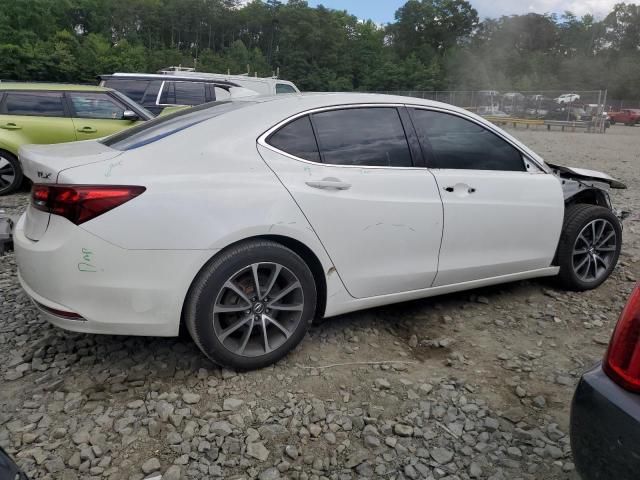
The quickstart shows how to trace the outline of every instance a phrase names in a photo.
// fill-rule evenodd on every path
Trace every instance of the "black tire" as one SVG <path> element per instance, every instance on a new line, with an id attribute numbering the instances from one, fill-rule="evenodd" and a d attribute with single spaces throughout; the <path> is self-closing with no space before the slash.
<path id="1" fill-rule="evenodd" d="M 615 125 L 616 123 L 615 119 L 611 118 L 610 117 L 609 123 L 610 121 L 610 125 Z"/>
<path id="2" fill-rule="evenodd" d="M 616 265 L 620 254 L 622 238 L 622 230 L 619 220 L 609 208 L 588 204 L 577 204 L 566 207 L 564 223 L 558 247 L 557 260 L 560 270 L 558 279 L 561 285 L 568 290 L 583 291 L 596 288 L 600 285 L 610 276 Z M 579 274 L 580 269 L 576 268 L 576 263 L 580 264 L 580 257 L 574 260 L 577 255 L 588 256 L 592 254 L 586 252 L 576 253 L 578 238 L 583 230 L 593 222 L 601 220 L 600 225 L 607 223 L 611 226 L 611 231 L 615 232 L 614 245 L 608 243 L 602 246 L 602 250 L 607 249 L 606 253 L 595 250 L 595 255 L 607 255 L 607 267 L 598 270 L 598 263 L 594 260 L 594 278 L 586 279 Z M 589 263 L 588 270 L 592 264 L 591 260 L 587 259 Z M 596 238 L 594 245 L 599 242 Z M 587 241 L 589 236 L 587 232 Z"/>
<path id="3" fill-rule="evenodd" d="M 206 356 L 219 365 L 240 370 L 251 370 L 265 367 L 276 362 L 297 346 L 304 337 L 315 316 L 316 304 L 316 285 L 312 272 L 304 261 L 293 251 L 276 242 L 265 240 L 252 240 L 237 244 L 220 253 L 198 274 L 188 294 L 185 306 L 184 320 L 191 337 Z M 280 266 L 271 288 L 267 287 L 265 297 L 258 302 L 269 312 L 269 292 L 280 288 L 277 281 L 284 275 L 289 277 L 292 285 L 300 285 L 292 294 L 301 296 L 302 307 L 298 306 L 301 313 L 298 317 L 296 312 L 275 312 L 270 315 L 282 324 L 261 321 L 265 330 L 271 332 L 281 344 L 267 353 L 267 343 L 271 348 L 271 341 L 265 341 L 264 352 L 247 355 L 239 354 L 240 348 L 243 354 L 248 343 L 234 350 L 229 344 L 224 344 L 230 337 L 232 342 L 243 343 L 244 335 L 239 339 L 233 337 L 247 331 L 245 327 L 238 328 L 238 333 L 229 334 L 221 340 L 218 336 L 250 317 L 258 318 L 257 304 L 249 305 L 249 310 L 235 313 L 213 313 L 220 297 L 235 292 L 227 286 L 232 279 L 236 287 L 240 286 L 250 300 L 255 300 L 255 287 L 238 284 L 235 279 L 254 264 Z M 253 333 L 263 334 L 263 328 L 251 319 L 246 338 L 256 349 L 260 341 Z M 226 315 L 237 315 L 237 322 L 230 322 L 221 330 L 221 324 Z M 289 336 L 285 336 L 280 329 L 281 325 L 288 325 Z M 237 293 L 236 306 L 245 301 Z M 295 322 L 290 322 L 291 317 L 298 318 Z M 280 293 L 287 288 L 283 287 Z"/>
<path id="4" fill-rule="evenodd" d="M 0 150 L 0 170 L 1 168 L 0 174 L 1 176 L 3 171 L 11 171 L 13 175 L 12 180 L 6 180 L 7 177 L 0 177 L 0 196 L 6 195 L 14 192 L 23 184 L 23 172 L 19 160 L 12 154 L 4 150 Z"/>

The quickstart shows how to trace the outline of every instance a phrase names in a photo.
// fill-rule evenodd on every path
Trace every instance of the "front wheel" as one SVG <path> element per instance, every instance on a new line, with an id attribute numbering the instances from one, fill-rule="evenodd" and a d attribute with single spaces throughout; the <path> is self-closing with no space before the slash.
<path id="1" fill-rule="evenodd" d="M 0 150 L 0 196 L 9 194 L 15 191 L 21 186 L 23 179 L 23 173 L 18 159 L 13 155 L 5 151 Z"/>
<path id="2" fill-rule="evenodd" d="M 622 238 L 622 230 L 619 220 L 609 208 L 587 204 L 577 204 L 566 207 L 563 229 L 558 248 L 558 263 L 560 267 L 559 280 L 564 287 L 570 290 L 581 291 L 593 289 L 600 285 L 609 277 L 616 265 L 620 254 Z"/>
<path id="3" fill-rule="evenodd" d="M 217 257 L 199 274 L 190 291 L 187 301 L 184 319 L 188 330 L 196 344 L 211 360 L 220 365 L 241 370 L 261 368 L 276 362 L 294 348 L 302 340 L 314 317 L 316 306 L 316 285 L 309 267 L 296 253 L 278 243 L 264 240 L 242 242 L 230 248 Z"/>

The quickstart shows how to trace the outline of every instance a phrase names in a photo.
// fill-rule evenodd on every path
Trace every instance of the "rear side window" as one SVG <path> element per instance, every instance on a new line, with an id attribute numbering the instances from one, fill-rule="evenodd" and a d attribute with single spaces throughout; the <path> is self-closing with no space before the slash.
<path id="1" fill-rule="evenodd" d="M 428 163 L 431 168 L 446 169 L 460 169 L 510 171 L 525 171 L 525 165 L 520 152 L 507 142 L 480 125 L 457 116 L 445 113 L 420 109 L 413 109 L 412 114 L 415 127 L 423 146 L 431 150 Z"/>
<path id="2" fill-rule="evenodd" d="M 117 90 L 124 94 L 131 99 L 138 103 L 143 103 L 143 99 L 148 87 L 151 82 L 147 80 L 133 79 L 109 79 L 104 82 L 104 86 Z M 157 88 L 156 90 L 156 97 L 157 95 Z M 156 82 L 159 84 L 162 82 Z M 154 103 L 155 101 L 155 95 L 154 97 Z"/>
<path id="3" fill-rule="evenodd" d="M 101 119 L 105 119 L 122 120 L 125 108 L 108 95 L 99 93 L 69 93 L 74 111 L 74 117 L 78 118 Z"/>
<path id="4" fill-rule="evenodd" d="M 394 167 L 412 167 L 412 160 L 409 147 L 397 108 L 383 107 L 370 107 L 328 111 L 313 114 L 312 119 L 317 135 L 317 139 L 323 163 L 338 165 Z"/>
<path id="5" fill-rule="evenodd" d="M 315 162 L 320 162 L 320 157 L 315 137 L 309 116 L 307 115 L 291 122 L 281 128 L 275 133 L 269 137 L 268 143 L 278 149 L 291 155 L 307 160 Z"/>
<path id="6" fill-rule="evenodd" d="M 39 116 L 58 117 L 64 117 L 65 115 L 63 104 L 62 92 L 8 92 L 2 104 L 2 109 L 1 113 L 11 115 Z"/>
<path id="7" fill-rule="evenodd" d="M 295 89 L 291 86 L 287 84 L 283 84 L 279 83 L 277 84 L 276 85 L 276 94 L 284 94 L 297 93 Z"/>
<path id="8" fill-rule="evenodd" d="M 191 106 L 198 105 L 205 103 L 207 96 L 205 91 L 206 83 L 186 82 L 165 82 L 165 84 L 160 97 L 160 104 L 165 105 L 187 105 Z"/>

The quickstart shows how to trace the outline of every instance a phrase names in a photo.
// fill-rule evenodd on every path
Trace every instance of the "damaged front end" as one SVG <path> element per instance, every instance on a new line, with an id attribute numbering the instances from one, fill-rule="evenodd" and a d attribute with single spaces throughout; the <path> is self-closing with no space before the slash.
<path id="1" fill-rule="evenodd" d="M 628 187 L 623 183 L 604 173 L 592 170 L 564 166 L 546 163 L 552 170 L 553 174 L 560 179 L 563 189 L 565 204 L 578 203 L 586 203 L 603 206 L 608 208 L 622 221 L 630 215 L 630 212 L 618 209 L 613 206 L 609 195 L 610 189 L 625 189 Z"/>

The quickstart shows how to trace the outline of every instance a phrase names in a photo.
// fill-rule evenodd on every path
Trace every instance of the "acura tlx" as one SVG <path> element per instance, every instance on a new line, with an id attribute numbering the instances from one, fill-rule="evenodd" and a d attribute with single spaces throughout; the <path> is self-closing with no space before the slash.
<path id="1" fill-rule="evenodd" d="M 533 277 L 554 276 L 569 290 L 597 288 L 614 270 L 621 248 L 621 216 L 610 203 L 609 190 L 625 186 L 604 173 L 549 164 L 516 139 L 473 113 L 448 105 L 411 98 L 363 94 L 309 94 L 215 102 L 161 117 L 104 139 L 51 146 L 24 146 L 19 156 L 27 176 L 33 180 L 31 204 L 16 226 L 14 240 L 21 285 L 52 324 L 79 332 L 131 335 L 176 336 L 183 324 L 204 353 L 216 363 L 241 369 L 259 368 L 277 361 L 300 342 L 314 318 L 327 317 L 376 306 Z"/>

